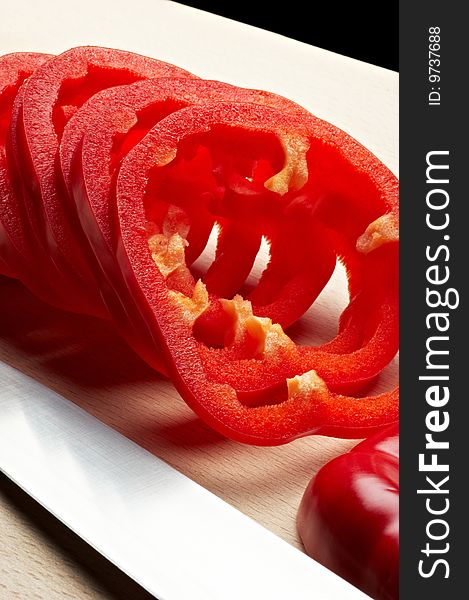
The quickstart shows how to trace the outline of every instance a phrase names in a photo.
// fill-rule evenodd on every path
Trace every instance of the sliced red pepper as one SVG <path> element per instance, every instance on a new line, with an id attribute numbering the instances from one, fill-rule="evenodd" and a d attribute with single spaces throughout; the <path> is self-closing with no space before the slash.
<path id="1" fill-rule="evenodd" d="M 316 119 L 309 120 L 255 105 L 218 105 L 185 109 L 165 118 L 124 159 L 116 187 L 122 244 L 117 255 L 131 293 L 144 305 L 149 325 L 163 344 L 172 379 L 189 405 L 216 429 L 237 440 L 260 444 L 279 444 L 312 432 L 347 437 L 360 437 L 397 420 L 398 391 L 361 399 L 341 397 L 344 390 L 356 388 L 378 374 L 397 352 L 397 179 L 373 155 L 341 131 Z M 196 336 L 198 322 L 218 300 L 210 297 L 203 282 L 194 283 L 185 264 L 183 233 L 166 220 L 157 223 L 158 203 L 173 203 L 174 210 L 190 211 L 190 204 L 174 184 L 175 173 L 183 173 L 183 163 L 201 152 L 209 157 L 205 170 L 199 168 L 199 178 L 206 178 L 208 194 L 199 197 L 199 208 L 244 224 L 251 222 L 271 239 L 299 218 L 307 223 L 302 244 L 309 245 L 308 234 L 321 236 L 338 253 L 346 253 L 345 259 L 351 266 L 353 296 L 336 343 L 345 347 L 345 353 L 335 355 L 330 349 L 298 348 L 279 326 L 262 316 L 254 316 L 251 304 L 239 298 L 220 302 L 225 316 L 222 348 L 207 347 L 204 329 Z M 226 154 L 232 158 L 250 194 L 232 187 Z M 269 179 L 254 180 L 253 174 L 261 159 L 272 165 Z M 353 223 L 344 224 L 335 215 L 335 211 L 353 212 Z M 289 297 L 286 281 L 275 297 Z M 158 233 L 149 235 L 149 226 L 159 226 Z M 263 277 L 256 289 L 264 291 Z M 357 340 L 357 323 L 361 332 Z"/>
<path id="2" fill-rule="evenodd" d="M 136 308 L 137 324 L 148 337 L 148 355 L 157 357 L 161 346 L 178 389 L 193 408 L 220 431 L 239 440 L 262 444 L 278 444 L 311 432 L 354 437 L 372 431 L 397 418 L 397 392 L 364 399 L 343 397 L 374 378 L 397 350 L 397 186 L 395 178 L 377 160 L 347 135 L 301 111 L 292 115 L 252 104 L 220 104 L 181 110 L 164 118 L 126 157 L 117 182 L 118 221 L 110 221 L 119 231 L 110 237 L 126 284 L 118 287 L 116 297 L 127 314 Z M 11 149 L 16 174 L 24 174 L 24 184 L 15 181 L 17 194 L 22 192 L 29 219 L 25 231 L 32 254 L 56 293 L 55 304 L 100 315 L 99 299 L 82 291 L 95 288 L 95 273 L 79 237 L 61 238 L 66 233 L 80 235 L 72 212 L 66 212 L 66 190 L 57 167 L 57 148 L 64 125 L 88 96 L 114 81 L 114 69 L 93 63 L 96 55 L 114 50 L 78 49 L 93 54 L 81 75 L 62 63 L 66 76 L 55 67 L 41 79 L 37 74 L 19 91 L 12 114 Z M 351 303 L 342 316 L 337 338 L 322 348 L 299 348 L 268 316 L 288 326 L 308 307 L 304 295 L 315 297 L 331 273 L 337 255 L 348 270 Z M 240 296 L 221 301 L 219 295 L 233 296 L 243 284 L 263 235 L 271 242 L 271 261 L 246 302 Z M 187 265 L 201 252 L 215 220 L 221 229 L 216 259 L 206 275 L 206 283 L 195 281 Z M 111 148 L 112 169 L 145 131 L 137 128 Z M 117 68 L 117 84 L 133 80 L 126 66 Z M 29 116 L 48 117 L 43 133 Z M 73 152 L 72 169 L 85 144 L 86 135 Z M 114 259 L 102 282 L 101 289 L 113 279 Z M 159 119 L 181 106 L 177 100 L 174 107 L 159 108 Z M 83 182 L 87 165 L 78 161 L 78 180 Z M 58 103 L 47 87 L 61 96 Z M 53 156 L 47 157 L 51 140 Z M 79 91 L 80 76 L 86 83 Z"/>
<path id="3" fill-rule="evenodd" d="M 198 80 L 160 78 L 105 90 L 95 95 L 78 111 L 65 128 L 60 150 L 62 170 L 69 195 L 75 202 L 77 214 L 100 270 L 103 293 L 112 314 L 127 338 L 135 332 L 133 343 L 153 366 L 160 364 L 159 357 L 155 365 L 155 343 L 142 319 L 139 302 L 128 291 L 115 258 L 117 247 L 114 185 L 122 157 L 159 121 L 167 115 L 185 106 L 221 101 L 250 102 L 274 107 L 288 113 L 309 116 L 305 110 L 289 100 L 267 92 L 242 89 L 224 83 Z M 217 249 L 217 258 L 204 279 L 210 291 L 219 295 L 228 296 L 235 294 L 249 274 L 260 244 L 262 232 L 240 225 L 225 222 Z M 193 204 L 189 212 L 172 213 L 173 227 L 187 227 L 188 248 L 186 258 L 192 263 L 204 248 L 215 221 L 214 215 L 206 211 L 196 195 L 208 192 L 197 182 L 199 165 L 191 163 L 192 171 L 184 170 L 184 180 L 178 180 L 179 192 Z M 335 265 L 335 254 L 316 245 L 321 256 L 309 261 L 296 294 L 285 308 L 280 306 L 277 310 L 279 318 L 289 322 L 309 307 L 329 278 Z M 161 217 L 167 219 L 167 210 L 163 209 Z"/>
<path id="4" fill-rule="evenodd" d="M 306 551 L 310 556 L 353 584 L 376 600 L 397 600 L 399 596 L 399 436 L 397 424 L 361 443 L 350 452 L 334 459 L 321 468 L 306 489 L 298 513 L 298 530 Z"/>
<path id="5" fill-rule="evenodd" d="M 5 145 L 10 121 L 13 102 L 20 87 L 26 79 L 41 65 L 51 57 L 51 55 L 27 52 L 10 54 L 0 57 L 0 274 L 16 277 L 18 268 L 24 269 L 24 236 L 18 234 L 22 229 L 21 205 L 17 200 L 14 192 L 8 165 Z"/>
<path id="6" fill-rule="evenodd" d="M 67 309 L 106 317 L 107 313 L 102 301 L 79 236 L 79 230 L 64 200 L 65 190 L 58 165 L 58 149 L 64 126 L 70 118 L 87 99 L 102 89 L 152 77 L 175 75 L 182 77 L 188 74 L 181 69 L 156 60 L 124 51 L 95 47 L 78 47 L 70 50 L 54 58 L 37 70 L 17 96 L 13 109 L 11 131 L 11 153 L 21 184 L 16 191 L 21 194 L 29 220 L 30 230 L 24 234 L 28 237 L 30 256 L 34 258 L 43 277 L 49 280 L 56 291 L 56 297 L 49 300 Z M 35 292 L 35 282 L 24 276 L 24 282 Z"/>

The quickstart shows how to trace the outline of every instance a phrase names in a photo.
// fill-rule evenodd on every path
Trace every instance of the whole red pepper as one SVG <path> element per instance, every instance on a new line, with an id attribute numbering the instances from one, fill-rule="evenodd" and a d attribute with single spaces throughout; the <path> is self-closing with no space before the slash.
<path id="1" fill-rule="evenodd" d="M 377 600 L 397 600 L 399 593 L 399 440 L 398 425 L 393 425 L 356 446 L 352 451 L 336 458 L 321 468 L 306 489 L 298 513 L 298 530 L 306 551 L 309 555 Z"/>

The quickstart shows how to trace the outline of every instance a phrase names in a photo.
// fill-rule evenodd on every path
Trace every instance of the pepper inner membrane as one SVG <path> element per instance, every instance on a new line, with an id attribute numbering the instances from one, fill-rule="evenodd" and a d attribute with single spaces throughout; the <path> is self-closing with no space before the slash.
<path id="1" fill-rule="evenodd" d="M 347 255 L 346 267 L 354 271 L 355 282 L 363 278 L 361 270 L 368 259 L 359 257 L 354 244 L 369 223 L 384 212 L 384 204 L 369 181 L 338 157 L 321 143 L 313 144 L 306 155 L 310 178 L 301 189 L 278 193 L 265 188 L 265 183 L 285 167 L 286 155 L 278 136 L 224 127 L 214 127 L 211 131 L 186 138 L 179 144 L 176 157 L 168 164 L 151 170 L 144 200 L 150 251 L 169 289 L 188 315 L 194 337 L 206 347 L 228 352 L 235 347 L 236 360 L 263 360 L 265 340 L 270 339 L 281 345 L 294 344 L 268 312 L 253 314 L 254 305 L 271 305 L 297 274 L 296 265 L 300 263 L 309 282 L 316 274 L 320 265 L 325 264 L 315 296 L 304 305 L 305 312 L 330 278 L 337 261 Z M 257 388 L 252 394 L 237 390 L 241 402 L 249 406 L 283 402 L 287 396 L 286 381 L 266 381 L 264 390 Z M 263 235 L 270 242 L 271 260 L 253 291 L 246 296 L 252 306 L 239 297 L 257 255 Z M 196 285 L 190 266 L 204 249 L 215 223 L 219 229 L 215 259 Z M 362 344 L 376 324 L 370 322 L 369 329 L 357 343 Z M 268 272 L 276 258 L 279 268 Z M 308 271 L 305 266 L 312 264 L 316 270 Z"/>
<path id="2" fill-rule="evenodd" d="M 246 131 L 231 127 L 214 127 L 208 132 L 187 137 L 180 142 L 175 159 L 165 166 L 154 168 L 150 175 L 144 200 L 150 247 L 154 259 L 165 276 L 168 287 L 189 297 L 193 295 L 194 281 L 200 276 L 210 295 L 220 298 L 232 298 L 237 294 L 245 294 L 259 306 L 274 304 L 283 288 L 295 279 L 307 263 L 316 263 L 316 271 L 323 256 L 315 255 L 319 232 L 310 218 L 291 210 L 290 216 L 286 208 L 294 204 L 299 192 L 290 191 L 282 195 L 266 188 L 265 183 L 284 168 L 287 158 L 279 138 L 273 134 Z M 224 347 L 233 324 L 219 304 L 213 303 L 195 322 L 194 335 L 209 346 Z M 245 286 L 264 238 L 270 246 L 271 260 L 253 289 Z M 215 226 L 219 232 L 214 260 L 204 273 L 191 266 L 204 250 Z M 329 279 L 335 267 L 336 257 L 332 250 L 321 249 L 321 254 L 327 252 L 327 266 L 321 274 L 321 285 L 312 298 L 306 299 L 297 318 L 306 311 Z"/>
<path id="3" fill-rule="evenodd" d="M 145 199 L 146 218 L 151 231 L 172 228 L 186 239 L 185 261 L 188 266 L 192 265 L 206 247 L 210 235 L 215 225 L 219 227 L 218 247 L 214 263 L 202 277 L 210 292 L 222 296 L 232 296 L 239 291 L 250 272 L 261 243 L 263 231 L 268 235 L 268 230 L 280 216 L 280 206 L 276 206 L 275 195 L 264 187 L 264 182 L 281 169 L 284 161 L 283 149 L 276 137 L 233 129 L 226 131 L 215 130 L 185 139 L 179 145 L 176 158 L 167 166 L 154 169 L 150 176 Z M 223 272 L 219 272 L 218 264 L 224 266 Z M 174 216 L 179 212 L 179 223 Z M 235 278 L 237 282 L 233 290 L 233 282 Z"/>

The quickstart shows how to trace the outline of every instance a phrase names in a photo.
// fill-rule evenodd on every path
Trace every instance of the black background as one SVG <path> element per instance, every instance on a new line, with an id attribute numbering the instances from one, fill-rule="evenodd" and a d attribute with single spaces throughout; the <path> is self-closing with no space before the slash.
<path id="1" fill-rule="evenodd" d="M 350 2 L 333 2 L 329 1 L 311 2 L 309 12 L 305 13 L 306 2 L 291 0 L 276 4 L 245 2 L 184 1 L 180 3 L 204 10 L 271 31 L 323 48 L 389 69 L 398 70 L 398 3 L 393 1 L 373 4 Z"/>

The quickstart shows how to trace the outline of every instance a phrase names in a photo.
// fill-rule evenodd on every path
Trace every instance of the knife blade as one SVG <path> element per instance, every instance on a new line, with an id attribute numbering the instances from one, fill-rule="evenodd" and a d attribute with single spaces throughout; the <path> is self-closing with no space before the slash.
<path id="1" fill-rule="evenodd" d="M 12 367 L 0 361 L 0 470 L 72 530 L 143 587 L 160 600 L 246 600 L 275 599 L 359 600 L 367 596 L 161 460 L 90 415 L 63 397 Z"/>

